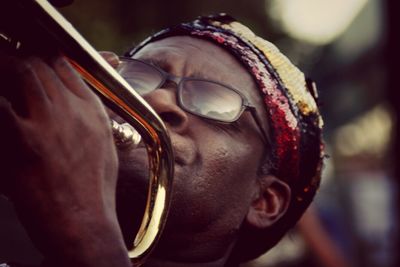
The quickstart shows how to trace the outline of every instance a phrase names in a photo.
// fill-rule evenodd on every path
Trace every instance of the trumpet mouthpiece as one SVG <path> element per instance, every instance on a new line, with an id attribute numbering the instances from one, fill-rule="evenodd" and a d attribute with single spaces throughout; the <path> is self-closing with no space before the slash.
<path id="1" fill-rule="evenodd" d="M 132 146 L 136 147 L 141 141 L 141 137 L 139 134 L 130 124 L 126 123 L 119 124 L 119 123 L 113 120 L 111 120 L 111 125 L 113 133 L 115 144 L 116 142 L 117 147 L 125 147 Z"/>

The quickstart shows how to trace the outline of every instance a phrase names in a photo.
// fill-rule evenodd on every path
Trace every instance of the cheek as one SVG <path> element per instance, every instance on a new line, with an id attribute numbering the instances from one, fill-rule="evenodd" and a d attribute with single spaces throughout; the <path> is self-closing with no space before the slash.
<path id="1" fill-rule="evenodd" d="M 253 161 L 249 160 L 252 156 L 254 152 L 249 145 L 243 143 L 231 142 L 218 142 L 218 144 L 212 144 L 208 146 L 208 157 L 203 159 L 203 175 L 205 175 L 211 186 L 208 188 L 210 197 L 219 198 L 215 201 L 223 202 L 221 206 L 216 205 L 216 212 L 224 212 L 227 207 L 231 209 L 238 208 L 241 204 L 246 203 L 251 190 L 251 186 L 255 180 L 255 175 L 256 165 Z"/>
<path id="2" fill-rule="evenodd" d="M 250 148 L 245 145 L 240 145 L 228 142 L 224 142 L 216 140 L 212 140 L 216 142 L 211 142 L 202 148 L 204 157 L 202 158 L 203 168 L 203 174 L 214 179 L 212 179 L 214 186 L 219 185 L 227 186 L 238 183 L 243 179 L 239 178 L 251 167 L 243 164 L 243 160 L 249 155 Z"/>
<path id="3" fill-rule="evenodd" d="M 177 198 L 174 204 L 178 209 L 173 212 L 180 218 L 180 222 L 184 222 L 186 217 L 191 223 L 196 222 L 195 225 L 200 227 L 206 228 L 213 224 L 231 224 L 233 228 L 240 224 L 247 210 L 251 200 L 251 193 L 254 191 L 256 163 L 258 161 L 250 158 L 256 155 L 250 145 L 232 140 L 232 136 L 230 136 L 225 133 L 218 133 L 207 136 L 203 140 L 202 144 L 198 147 L 198 155 L 195 165 L 188 169 L 182 184 L 177 184 L 176 189 L 176 194 Z"/>

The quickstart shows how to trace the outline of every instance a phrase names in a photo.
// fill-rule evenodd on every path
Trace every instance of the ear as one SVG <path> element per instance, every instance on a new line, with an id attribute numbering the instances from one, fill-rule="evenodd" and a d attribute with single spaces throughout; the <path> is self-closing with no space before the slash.
<path id="1" fill-rule="evenodd" d="M 285 214 L 289 204 L 291 196 L 291 192 L 290 188 L 286 182 L 282 181 L 274 176 L 270 175 L 265 176 L 261 177 L 259 184 L 258 192 L 256 192 L 253 200 L 250 207 L 246 218 L 248 223 L 254 227 L 261 229 L 267 228 L 272 225 L 277 221 Z"/>

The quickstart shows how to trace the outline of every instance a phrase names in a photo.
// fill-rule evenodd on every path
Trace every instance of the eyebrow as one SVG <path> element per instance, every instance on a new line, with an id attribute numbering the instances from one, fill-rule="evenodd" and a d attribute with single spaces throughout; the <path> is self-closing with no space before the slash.
<path id="1" fill-rule="evenodd" d="M 170 61 L 164 58 L 144 57 L 145 58 L 139 58 L 139 60 L 141 60 L 152 65 L 160 68 L 167 72 L 168 72 L 168 70 L 171 66 Z M 211 78 L 207 77 L 202 73 L 196 70 L 190 73 L 192 74 L 189 76 L 184 76 L 187 77 L 203 79 L 209 79 Z M 219 81 L 212 79 L 209 81 L 214 81 L 219 82 Z"/>

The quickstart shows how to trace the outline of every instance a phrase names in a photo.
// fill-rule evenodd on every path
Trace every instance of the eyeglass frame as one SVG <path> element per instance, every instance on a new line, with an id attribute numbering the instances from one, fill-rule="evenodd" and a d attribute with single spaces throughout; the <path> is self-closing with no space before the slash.
<path id="1" fill-rule="evenodd" d="M 265 143 L 268 144 L 269 137 L 266 132 L 263 128 L 261 124 L 261 120 L 256 111 L 256 107 L 252 105 L 242 93 L 237 89 L 230 86 L 217 81 L 199 78 L 192 77 L 176 76 L 163 70 L 163 69 L 155 65 L 142 60 L 126 57 L 120 56 L 119 58 L 120 62 L 127 62 L 136 61 L 146 65 L 152 68 L 160 73 L 162 79 L 158 85 L 153 89 L 148 92 L 149 93 L 159 88 L 168 81 L 171 81 L 175 83 L 177 87 L 177 94 L 178 104 L 180 108 L 189 113 L 202 118 L 209 120 L 215 121 L 220 123 L 227 124 L 237 121 L 243 113 L 245 111 L 249 111 L 253 118 L 257 126 L 260 130 L 263 137 Z M 183 81 L 201 81 L 213 83 L 226 88 L 234 92 L 239 95 L 242 100 L 241 108 L 237 116 L 233 119 L 228 121 L 224 121 L 213 118 L 208 117 L 204 115 L 196 113 L 190 110 L 183 104 L 182 99 L 182 87 Z M 121 76 L 125 78 L 122 74 Z M 133 89 L 135 89 L 133 85 Z"/>

